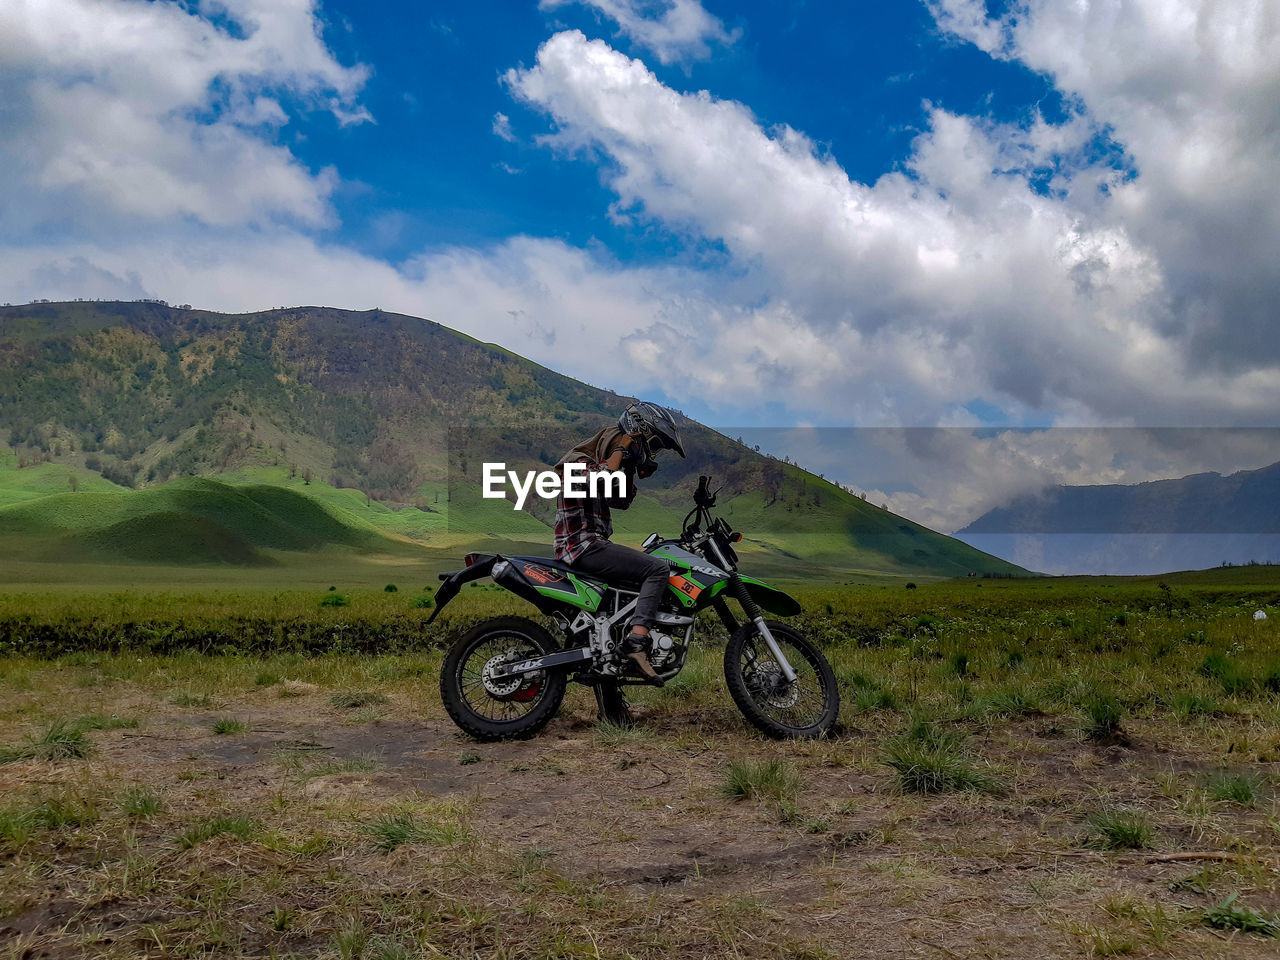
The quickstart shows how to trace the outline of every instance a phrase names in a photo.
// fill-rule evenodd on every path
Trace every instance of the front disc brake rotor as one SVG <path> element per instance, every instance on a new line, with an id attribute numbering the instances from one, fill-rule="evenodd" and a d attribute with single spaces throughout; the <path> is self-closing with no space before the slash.
<path id="1" fill-rule="evenodd" d="M 795 705 L 799 697 L 798 684 L 787 681 L 778 664 L 772 661 L 757 661 L 751 679 L 750 686 L 774 709 L 787 709 Z"/>

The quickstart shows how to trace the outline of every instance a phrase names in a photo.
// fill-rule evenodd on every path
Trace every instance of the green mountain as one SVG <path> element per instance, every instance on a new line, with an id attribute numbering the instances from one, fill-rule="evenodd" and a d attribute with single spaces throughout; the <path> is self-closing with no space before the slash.
<path id="1" fill-rule="evenodd" d="M 386 312 L 305 307 L 232 315 L 145 302 L 68 302 L 0 308 L 0 443 L 0 536 L 34 556 L 235 563 L 270 562 L 274 553 L 334 546 L 355 550 L 404 549 L 412 545 L 448 549 L 494 537 L 550 546 L 550 505 L 540 502 L 525 511 L 480 496 L 481 463 L 500 460 L 515 470 L 546 468 L 575 442 L 611 422 L 629 399 L 578 381 L 430 321 Z M 712 474 L 723 487 L 719 506 L 763 562 L 797 571 L 933 576 L 1020 572 L 1015 566 L 868 504 L 818 476 L 758 453 L 692 420 L 682 420 L 689 460 L 666 460 L 629 512 L 615 514 L 619 540 L 634 542 L 653 530 L 676 532 L 698 474 Z"/>

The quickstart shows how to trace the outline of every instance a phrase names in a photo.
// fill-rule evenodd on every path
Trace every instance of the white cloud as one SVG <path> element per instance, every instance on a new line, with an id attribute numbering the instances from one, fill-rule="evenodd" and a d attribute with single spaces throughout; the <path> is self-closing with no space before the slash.
<path id="1" fill-rule="evenodd" d="M 1280 339 L 1274 335 L 1274 306 L 1280 296 L 1280 192 L 1274 188 L 1280 176 L 1280 5 L 1276 0 L 1108 0 L 1066 4 L 1052 0 L 1020 0 L 1001 19 L 990 18 L 979 0 L 930 0 L 941 26 L 998 57 L 1019 61 L 1049 76 L 1060 90 L 1079 101 L 1097 123 L 1107 125 L 1131 157 L 1139 176 L 1114 188 L 1108 214 L 1157 258 L 1163 269 L 1171 308 L 1163 326 L 1193 345 L 1188 353 L 1201 364 L 1242 371 L 1262 361 L 1280 361 Z"/>
<path id="2" fill-rule="evenodd" d="M 740 34 L 727 31 L 722 21 L 709 13 L 698 0 L 540 0 L 540 10 L 552 10 L 575 4 L 589 6 L 618 24 L 621 33 L 638 45 L 654 53 L 662 64 L 669 64 L 708 59 L 711 55 L 711 44 L 732 45 Z"/>
<path id="3" fill-rule="evenodd" d="M 864 423 L 935 422 L 970 396 L 990 398 L 1015 415 L 1036 410 L 1096 422 L 1233 422 L 1280 411 L 1280 368 L 1265 362 L 1231 374 L 1202 369 L 1177 331 L 1168 278 L 1161 262 L 1097 196 L 1100 181 L 1118 189 L 1121 175 L 1107 168 L 1067 168 L 1048 195 L 1034 189 L 1027 174 L 1055 158 L 1081 156 L 1096 127 L 1083 115 L 1064 126 L 1004 126 L 932 109 L 906 172 L 888 174 L 872 185 L 857 183 L 801 133 L 785 126 L 767 132 L 744 105 L 665 87 L 641 62 L 568 30 L 545 42 L 534 66 L 507 74 L 515 96 L 553 116 L 558 131 L 547 140 L 562 149 L 599 151 L 611 162 L 607 177 L 622 210 L 696 237 L 720 240 L 756 287 L 761 309 L 715 311 L 673 351 L 670 330 L 659 324 L 627 344 L 637 358 L 653 357 L 653 373 L 676 371 L 705 396 L 744 400 L 751 392 L 792 383 L 792 403 Z M 665 349 L 641 348 L 643 336 Z"/>
<path id="4" fill-rule="evenodd" d="M 273 135 L 289 118 L 276 94 L 331 112 L 344 124 L 369 119 L 354 99 L 365 78 L 365 69 L 340 66 L 324 45 L 312 0 L 210 0 L 194 9 L 174 3 L 140 3 L 124 0 L 18 0 L 0 6 L 0 86 L 7 99 L 6 137 L 0 152 L 7 174 L 0 190 L 9 234 L 67 217 L 68 211 L 90 211 L 114 233 L 131 218 L 150 222 L 186 217 L 210 225 L 259 224 L 279 217 L 317 226 L 331 219 L 328 198 L 336 180 L 332 170 L 308 171 Z M 219 14 L 238 25 L 234 35 L 199 14 Z"/>
<path id="5" fill-rule="evenodd" d="M 492 126 L 492 130 L 495 135 L 504 140 L 510 142 L 514 142 L 516 138 L 512 129 L 510 118 L 505 114 L 501 112 L 494 113 Z"/>
<path id="6" fill-rule="evenodd" d="M 313 4 L 238 0 L 220 7 L 247 29 L 232 36 L 176 3 L 50 1 L 0 6 L 0 89 L 7 105 L 0 249 L 0 299 L 157 296 L 230 311 L 308 302 L 392 310 L 432 318 L 599 385 L 637 392 L 660 377 L 670 393 L 734 419 L 773 402 L 798 418 L 866 424 L 967 423 L 965 404 L 978 399 L 1020 419 L 1069 423 L 1266 423 L 1280 413 L 1280 377 L 1273 348 L 1256 342 L 1260 314 L 1226 309 L 1273 290 L 1275 175 L 1273 104 L 1260 94 L 1275 58 L 1259 56 L 1273 34 L 1242 14 L 1238 65 L 1215 53 L 1191 89 L 1170 94 L 1141 70 L 1201 70 L 1205 47 L 1173 44 L 1149 52 L 1120 17 L 1127 44 L 1103 42 L 1084 21 L 1040 3 L 1021 8 L 1020 32 L 956 1 L 939 8 L 940 22 L 1001 54 L 1037 64 L 1074 98 L 1069 122 L 1004 125 L 931 108 L 906 168 L 863 185 L 796 129 L 763 127 L 745 105 L 666 87 L 640 62 L 576 33 L 560 33 L 542 46 L 535 66 L 507 77 L 513 94 L 556 120 L 551 146 L 601 159 L 617 200 L 612 214 L 724 246 L 723 268 L 635 267 L 553 240 L 519 236 L 483 249 L 445 249 L 394 265 L 318 239 L 308 231 L 330 221 L 335 172 L 307 170 L 277 139 L 300 103 L 357 120 L 363 71 L 338 65 L 321 41 Z M 894 494 L 893 505 L 931 523 L 962 523 L 990 497 L 1051 481 L 1115 476 L 1114 454 L 1103 446 L 1015 439 L 1010 449 L 960 453 L 950 476 L 938 451 L 917 496 Z M 1133 154 L 1139 175 L 1133 180 L 1090 161 L 1090 145 L 1105 128 Z M 1150 457 L 1151 469 L 1225 468 L 1206 454 L 1200 460 Z M 1055 169 L 1048 193 L 1031 187 L 1030 177 Z M 66 224 L 75 241 L 48 240 L 50 225 Z M 857 482 L 858 466 L 825 472 Z M 493 132 L 509 131 L 509 118 L 497 113 Z M 1204 212 L 1217 204 L 1226 212 L 1221 224 Z"/>

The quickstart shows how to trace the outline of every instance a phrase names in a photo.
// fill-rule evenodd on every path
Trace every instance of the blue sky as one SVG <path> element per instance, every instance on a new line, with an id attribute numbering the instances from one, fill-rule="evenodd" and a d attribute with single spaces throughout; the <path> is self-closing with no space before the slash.
<path id="1" fill-rule="evenodd" d="M 960 472 L 922 469 L 909 489 L 874 491 L 901 511 L 945 526 L 994 498 L 1050 481 L 1133 481 L 1197 470 L 1261 466 L 1262 452 L 1168 449 L 1137 458 L 1078 436 L 1029 441 L 1019 427 L 1273 427 L 1280 418 L 1280 338 L 1274 335 L 1280 259 L 1280 0 L 1060 0 L 722 3 L 717 0 L 529 0 L 483 4 L 254 0 L 21 0 L 0 9 L 0 299 L 154 297 L 230 311 L 314 303 L 425 316 L 594 384 L 664 400 L 715 426 L 766 428 L 817 458 L 797 428 L 1010 427 L 998 457 L 985 442 Z M 828 474 L 858 485 L 856 456 L 824 448 Z"/>
<path id="2" fill-rule="evenodd" d="M 374 256 L 398 259 L 441 245 L 483 245 L 517 233 L 557 237 L 576 245 L 601 243 L 621 261 L 698 258 L 704 251 L 653 225 L 620 228 L 606 215 L 614 194 L 601 184 L 597 165 L 588 159 L 564 157 L 537 145 L 535 138 L 549 130 L 545 116 L 515 101 L 501 78 L 512 67 L 532 62 L 540 43 L 559 29 L 576 28 L 634 57 L 647 53 L 589 7 L 566 7 L 544 12 L 528 0 L 474 4 L 367 2 L 331 2 L 322 6 L 326 40 L 342 62 L 369 64 L 373 69 L 360 98 L 377 123 L 342 128 L 323 115 L 291 131 L 290 148 L 314 170 L 332 163 L 354 184 L 336 198 L 342 240 Z M 926 101 L 960 113 L 982 112 L 1006 120 L 1020 119 L 1038 107 L 1058 116 L 1061 100 L 1050 82 L 1020 64 L 996 61 L 976 48 L 943 35 L 921 2 L 703 3 L 742 37 L 707 60 L 666 66 L 650 58 L 649 65 L 668 86 L 683 91 L 710 90 L 717 97 L 747 103 L 763 124 L 789 123 L 823 145 L 852 177 L 867 183 L 904 163 L 925 120 Z M 509 118 L 515 142 L 493 134 L 493 117 L 500 112 Z"/>

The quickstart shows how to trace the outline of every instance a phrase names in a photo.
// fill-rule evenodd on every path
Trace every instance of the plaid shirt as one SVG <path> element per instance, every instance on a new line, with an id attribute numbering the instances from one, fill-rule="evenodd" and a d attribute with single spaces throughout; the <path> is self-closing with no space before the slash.
<path id="1" fill-rule="evenodd" d="M 557 558 L 566 563 L 573 563 L 593 543 L 599 540 L 609 540 L 613 531 L 610 509 L 603 499 L 590 496 L 567 498 L 562 490 L 557 501 L 557 510 L 555 522 L 555 553 Z M 576 461 L 588 464 L 588 475 L 600 469 L 600 465 L 586 457 L 581 457 Z"/>

